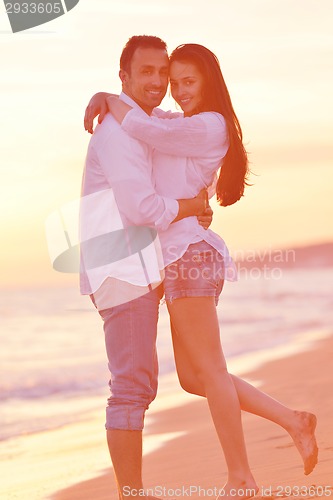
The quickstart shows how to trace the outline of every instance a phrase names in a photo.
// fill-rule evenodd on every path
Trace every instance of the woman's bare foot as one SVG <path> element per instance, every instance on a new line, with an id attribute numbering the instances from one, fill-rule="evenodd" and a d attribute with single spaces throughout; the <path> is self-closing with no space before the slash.
<path id="1" fill-rule="evenodd" d="M 311 473 L 315 467 L 318 461 L 318 448 L 315 435 L 315 431 L 317 423 L 317 419 L 315 415 L 307 412 L 295 411 L 295 418 L 296 422 L 293 428 L 288 430 L 304 462 L 304 474 L 307 475 Z"/>
<path id="2" fill-rule="evenodd" d="M 255 496 L 259 489 L 253 478 L 249 478 L 249 480 L 239 481 L 240 482 L 229 481 L 225 484 L 221 491 L 216 500 L 221 500 L 225 498 L 236 500 L 244 500 L 249 499 Z"/>

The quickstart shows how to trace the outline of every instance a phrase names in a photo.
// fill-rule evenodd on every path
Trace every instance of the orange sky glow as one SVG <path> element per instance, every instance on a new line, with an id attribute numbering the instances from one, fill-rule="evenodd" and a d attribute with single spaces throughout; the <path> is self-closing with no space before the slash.
<path id="1" fill-rule="evenodd" d="M 63 204 L 79 196 L 82 170 L 89 137 L 83 128 L 84 109 L 91 95 L 101 89 L 119 92 L 118 67 L 119 55 L 128 38 L 134 34 L 155 34 L 166 40 L 170 49 L 185 41 L 201 43 L 214 51 L 219 58 L 235 109 L 243 128 L 245 144 L 250 154 L 253 186 L 247 189 L 245 197 L 234 206 L 221 209 L 215 204 L 213 228 L 224 238 L 232 252 L 268 248 L 282 248 L 333 240 L 332 167 L 333 150 L 332 47 L 333 3 L 329 0 L 276 1 L 270 0 L 237 0 L 233 2 L 222 0 L 192 1 L 190 10 L 186 0 L 143 1 L 125 0 L 119 6 L 108 0 L 93 2 L 82 0 L 70 13 L 42 26 L 20 33 L 12 34 L 3 4 L 0 8 L 0 84 L 1 130 L 0 139 L 1 161 L 1 239 L 0 286 L 62 285 L 75 282 L 78 277 L 61 275 L 52 269 L 48 255 L 44 227 L 48 214 Z M 163 104 L 164 109 L 174 105 L 168 97 Z"/>

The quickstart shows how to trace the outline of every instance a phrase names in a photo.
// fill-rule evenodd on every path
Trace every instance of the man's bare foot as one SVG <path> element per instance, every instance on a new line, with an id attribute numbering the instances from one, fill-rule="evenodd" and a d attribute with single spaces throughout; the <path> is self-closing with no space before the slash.
<path id="1" fill-rule="evenodd" d="M 315 435 L 315 431 L 317 423 L 317 419 L 315 415 L 307 412 L 295 411 L 296 421 L 297 422 L 294 428 L 289 432 L 304 462 L 304 474 L 307 475 L 311 473 L 315 467 L 318 461 L 318 448 Z"/>
<path id="2" fill-rule="evenodd" d="M 225 498 L 236 500 L 244 500 L 249 499 L 253 497 L 257 494 L 259 489 L 253 478 L 251 478 L 247 481 L 245 480 L 237 483 L 235 482 L 228 481 L 221 490 L 216 500 L 221 500 Z"/>

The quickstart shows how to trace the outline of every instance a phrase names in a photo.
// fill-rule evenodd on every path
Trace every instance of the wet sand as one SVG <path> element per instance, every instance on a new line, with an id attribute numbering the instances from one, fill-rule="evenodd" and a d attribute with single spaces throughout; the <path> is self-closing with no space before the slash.
<path id="1" fill-rule="evenodd" d="M 298 346 L 294 346 L 294 353 L 279 359 L 272 360 L 246 373 L 246 379 L 253 382 L 263 390 L 292 408 L 315 412 L 318 418 L 317 437 L 319 449 L 319 462 L 313 473 L 305 477 L 301 459 L 288 434 L 274 424 L 255 416 L 243 413 L 243 421 L 250 463 L 259 488 L 258 498 L 284 498 L 292 496 L 298 498 L 333 498 L 333 393 L 332 389 L 333 375 L 333 336 L 307 345 L 304 352 L 297 353 Z M 152 405 L 145 435 L 145 444 L 148 452 L 144 457 L 144 486 L 157 496 L 164 494 L 172 498 L 215 498 L 215 491 L 223 486 L 226 479 L 226 466 L 213 427 L 206 400 L 184 394 L 175 385 L 172 393 L 168 395 L 170 407 L 167 400 L 162 398 Z M 95 478 L 80 482 L 47 497 L 56 500 L 103 500 L 118 499 L 111 467 L 107 465 L 102 474 Z M 106 451 L 99 448 L 106 448 L 103 431 L 99 433 L 94 426 L 91 441 L 93 446 L 87 447 L 87 435 L 82 436 L 81 446 L 76 440 L 76 449 L 80 446 L 81 459 L 85 462 L 90 459 L 92 464 L 96 465 L 96 458 L 102 455 L 104 464 Z M 67 448 L 66 455 L 68 461 L 72 452 Z"/>

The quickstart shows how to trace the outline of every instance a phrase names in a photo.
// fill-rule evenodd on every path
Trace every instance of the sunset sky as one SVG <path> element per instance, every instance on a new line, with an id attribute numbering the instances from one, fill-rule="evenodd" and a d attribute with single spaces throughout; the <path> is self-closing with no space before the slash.
<path id="1" fill-rule="evenodd" d="M 78 278 L 54 272 L 48 257 L 44 226 L 49 213 L 79 196 L 82 171 L 89 137 L 83 128 L 83 116 L 86 105 L 92 94 L 101 90 L 120 91 L 118 75 L 119 56 L 123 46 L 132 34 L 157 34 L 166 41 L 170 50 L 181 43 L 194 42 L 205 45 L 218 55 L 236 112 L 243 128 L 245 145 L 250 153 L 253 186 L 248 188 L 245 196 L 238 204 L 226 209 L 215 207 L 214 228 L 226 241 L 232 251 L 287 247 L 333 240 L 333 147 L 332 142 L 333 88 L 333 0 L 156 0 L 124 0 L 117 2 L 110 0 L 80 0 L 79 4 L 67 14 L 46 24 L 25 32 L 12 34 L 2 1 L 0 7 L 0 98 L 1 120 L 0 148 L 1 154 L 1 241 L 0 286 L 43 285 L 62 285 Z M 168 109 L 173 103 L 167 99 L 162 105 Z"/>

